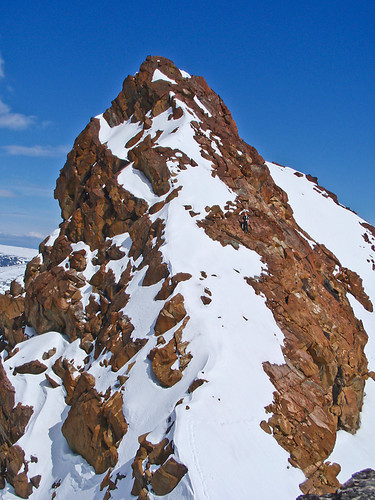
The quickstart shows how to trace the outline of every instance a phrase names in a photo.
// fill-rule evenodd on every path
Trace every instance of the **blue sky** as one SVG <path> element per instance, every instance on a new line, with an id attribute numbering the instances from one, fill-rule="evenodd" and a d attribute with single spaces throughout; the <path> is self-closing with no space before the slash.
<path id="1" fill-rule="evenodd" d="M 77 1 L 2 2 L 0 24 L 0 243 L 35 246 L 60 223 L 60 210 L 52 195 L 56 179 L 75 138 L 93 116 L 103 112 L 118 93 L 126 76 L 135 73 L 148 54 L 165 56 L 190 73 L 204 76 L 210 86 L 223 98 L 237 123 L 241 137 L 258 149 L 265 159 L 287 165 L 318 177 L 321 184 L 336 193 L 343 204 L 349 206 L 375 225 L 374 186 L 375 182 L 375 91 L 375 3 L 368 1 L 257 1 L 175 2 Z"/>

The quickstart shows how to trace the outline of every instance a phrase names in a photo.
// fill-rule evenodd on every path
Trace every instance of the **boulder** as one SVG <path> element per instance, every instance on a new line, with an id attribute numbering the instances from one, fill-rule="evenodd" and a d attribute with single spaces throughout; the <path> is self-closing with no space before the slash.
<path id="1" fill-rule="evenodd" d="M 172 491 L 177 485 L 182 478 L 187 472 L 187 468 L 183 464 L 179 463 L 172 457 L 166 462 L 158 469 L 154 473 L 152 476 L 151 483 L 153 490 L 155 494 L 161 496 L 166 495 Z"/>
<path id="2" fill-rule="evenodd" d="M 62 428 L 62 432 L 72 450 L 85 458 L 89 464 L 93 466 L 97 474 L 105 472 L 108 468 L 116 465 L 118 457 L 117 447 L 127 431 L 127 425 L 122 412 L 123 401 L 121 393 L 115 392 L 108 400 L 103 400 L 94 388 L 95 380 L 93 376 L 83 372 L 80 377 L 75 387 L 71 401 L 71 408 Z"/>
<path id="3" fill-rule="evenodd" d="M 163 347 L 152 349 L 148 356 L 152 363 L 152 370 L 155 376 L 163 387 L 170 387 L 176 384 L 182 377 L 182 371 L 170 368 L 177 361 L 178 357 L 176 353 L 175 339 L 173 337 L 170 342 Z"/>
<path id="4" fill-rule="evenodd" d="M 168 301 L 164 306 L 160 312 L 156 321 L 155 328 L 155 335 L 161 335 L 175 326 L 186 316 L 186 311 L 184 305 L 184 299 L 181 294 L 177 294 Z"/>
<path id="5" fill-rule="evenodd" d="M 47 370 L 47 366 L 42 363 L 38 360 L 34 360 L 15 367 L 14 372 L 20 374 L 36 374 L 34 375 L 40 374 Z"/>

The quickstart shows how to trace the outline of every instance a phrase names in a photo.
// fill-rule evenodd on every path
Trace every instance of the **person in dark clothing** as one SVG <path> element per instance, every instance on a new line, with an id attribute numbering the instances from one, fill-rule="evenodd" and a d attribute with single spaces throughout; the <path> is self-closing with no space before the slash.
<path id="1" fill-rule="evenodd" d="M 242 229 L 244 232 L 248 232 L 248 226 L 249 216 L 248 218 L 247 214 L 244 214 L 242 218 L 242 222 L 241 223 Z"/>

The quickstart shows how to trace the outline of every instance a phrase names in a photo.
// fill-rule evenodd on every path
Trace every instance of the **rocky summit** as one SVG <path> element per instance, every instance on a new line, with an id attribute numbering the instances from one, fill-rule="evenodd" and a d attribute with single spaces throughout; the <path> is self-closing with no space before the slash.
<path id="1" fill-rule="evenodd" d="M 157 499 L 294 499 L 299 495 L 332 495 L 356 471 L 375 466 L 375 450 L 372 423 L 375 407 L 375 327 L 373 308 L 375 297 L 375 228 L 339 203 L 335 195 L 319 185 L 316 178 L 267 161 L 241 139 L 228 108 L 202 77 L 190 76 L 165 58 L 148 56 L 136 75 L 126 77 L 121 91 L 104 113 L 92 119 L 76 140 L 57 181 L 55 196 L 61 207 L 62 223 L 40 246 L 38 255 L 28 263 L 22 286 L 18 281 L 0 298 L 1 361 L 0 366 L 0 484 L 2 498 Z"/>

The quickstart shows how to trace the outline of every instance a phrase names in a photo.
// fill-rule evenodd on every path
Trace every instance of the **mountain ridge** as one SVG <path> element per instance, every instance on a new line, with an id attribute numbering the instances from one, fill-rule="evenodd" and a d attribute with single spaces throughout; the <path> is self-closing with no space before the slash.
<path id="1" fill-rule="evenodd" d="M 80 484 L 90 489 L 87 498 L 113 497 L 176 498 L 246 497 L 249 488 L 243 481 L 228 482 L 228 477 L 251 477 L 252 487 L 262 498 L 296 498 L 300 482 L 303 493 L 331 493 L 338 489 L 340 465 L 326 461 L 334 448 L 338 429 L 354 434 L 359 428 L 365 383 L 372 383 L 364 347 L 372 328 L 374 229 L 336 203 L 335 197 L 304 175 L 267 162 L 241 139 L 228 109 L 201 77 L 190 76 L 163 57 L 148 57 L 137 74 L 124 80 L 123 89 L 104 114 L 92 119 L 77 139 L 57 182 L 55 196 L 59 200 L 63 222 L 40 246 L 40 254 L 29 263 L 25 277 L 25 291 L 8 295 L 9 310 L 1 313 L 3 337 L 9 354 L 2 377 L 25 396 L 25 388 L 32 380 L 35 396 L 24 397 L 22 411 L 30 424 L 22 438 L 4 443 L 0 453 L 6 481 L 20 494 L 40 498 L 48 492 L 67 496 Z M 336 219 L 348 224 L 350 214 L 351 232 L 361 238 L 361 258 L 353 264 L 354 238 L 346 255 L 334 256 L 329 238 Z M 47 424 L 56 431 L 46 439 L 45 451 L 52 459 L 32 461 L 37 446 L 31 429 L 38 428 L 43 408 L 50 408 L 56 398 L 61 413 L 52 412 Z M 58 455 L 47 450 L 57 448 L 85 473 L 80 479 L 69 466 L 57 466 Z M 300 198 L 308 198 L 307 211 L 322 210 L 318 218 L 306 218 Z M 272 485 L 264 482 L 271 457 L 274 464 Z M 249 231 L 245 233 L 239 224 L 244 213 L 249 216 Z M 15 303 L 24 305 L 24 312 L 8 314 Z M 41 386 L 48 384 L 44 405 L 40 401 Z M 66 444 L 76 453 L 74 460 Z"/>

